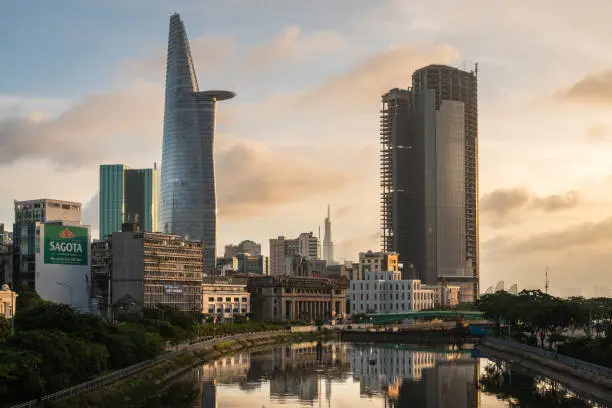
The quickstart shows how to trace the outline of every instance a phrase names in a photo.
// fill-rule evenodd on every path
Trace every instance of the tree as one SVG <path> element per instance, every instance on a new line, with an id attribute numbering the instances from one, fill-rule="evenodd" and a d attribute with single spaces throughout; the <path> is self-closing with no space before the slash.
<path id="1" fill-rule="evenodd" d="M 5 341 L 9 338 L 10 334 L 10 322 L 7 318 L 0 317 L 0 342 L 4 342 Z"/>

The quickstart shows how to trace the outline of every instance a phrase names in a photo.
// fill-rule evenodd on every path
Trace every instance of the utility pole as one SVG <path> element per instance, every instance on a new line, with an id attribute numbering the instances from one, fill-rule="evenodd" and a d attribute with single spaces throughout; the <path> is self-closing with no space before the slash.
<path id="1" fill-rule="evenodd" d="M 549 292 L 549 284 L 550 282 L 548 276 L 548 266 L 545 266 L 545 293 L 548 294 Z"/>

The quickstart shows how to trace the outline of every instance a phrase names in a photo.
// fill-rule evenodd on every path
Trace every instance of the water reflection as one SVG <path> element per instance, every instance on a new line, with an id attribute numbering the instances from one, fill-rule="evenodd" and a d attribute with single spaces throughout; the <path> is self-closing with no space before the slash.
<path id="1" fill-rule="evenodd" d="M 465 408 L 523 406 L 537 406 L 537 393 L 521 395 L 520 404 L 511 394 L 517 390 L 507 386 L 499 388 L 501 372 L 491 369 L 493 363 L 485 359 L 475 358 L 470 350 L 462 350 L 455 347 L 429 348 L 401 345 L 369 345 L 312 342 L 284 346 L 262 352 L 240 353 L 197 367 L 187 380 L 195 380 L 199 393 L 195 407 L 202 408 L 222 407 L 227 408 L 306 406 L 359 408 L 372 406 L 385 407 Z M 548 406 L 572 406 L 562 402 Z M 535 381 L 531 378 L 533 385 L 546 380 Z"/>

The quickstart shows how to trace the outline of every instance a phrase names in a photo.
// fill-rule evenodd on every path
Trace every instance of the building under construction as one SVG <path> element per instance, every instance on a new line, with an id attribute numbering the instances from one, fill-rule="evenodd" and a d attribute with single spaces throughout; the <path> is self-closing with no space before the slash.
<path id="1" fill-rule="evenodd" d="M 404 279 L 417 278 L 428 284 L 435 284 L 441 281 L 461 286 L 461 302 L 473 301 L 478 295 L 479 266 L 478 257 L 478 144 L 477 71 L 468 72 L 442 65 L 430 65 L 413 72 L 411 89 L 394 89 L 383 95 L 380 128 L 381 154 L 381 220 L 382 250 L 388 252 L 397 251 L 403 264 Z"/>

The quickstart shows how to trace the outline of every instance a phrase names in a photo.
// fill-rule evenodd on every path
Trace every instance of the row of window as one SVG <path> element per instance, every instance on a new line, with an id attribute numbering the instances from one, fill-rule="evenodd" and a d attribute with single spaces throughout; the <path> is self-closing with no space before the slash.
<path id="1" fill-rule="evenodd" d="M 233 298 L 229 297 L 225 297 L 225 301 L 227 302 L 231 302 Z M 223 301 L 223 297 L 218 297 L 217 296 L 216 301 L 221 302 Z M 241 301 L 244 302 L 248 302 L 248 298 L 246 297 L 242 297 Z M 209 297 L 208 300 L 210 302 L 214 302 L 215 300 L 215 298 L 213 297 Z M 238 297 L 234 297 L 233 300 L 235 302 L 239 302 L 240 300 L 240 298 Z"/>
<path id="2" fill-rule="evenodd" d="M 240 309 L 236 307 L 232 308 L 227 308 L 227 306 L 224 310 L 223 308 L 218 308 L 216 309 L 216 313 L 245 313 L 247 312 L 247 308 L 243 305 Z M 215 308 L 213 307 L 209 307 L 208 309 L 208 313 L 211 314 L 215 313 Z"/>

